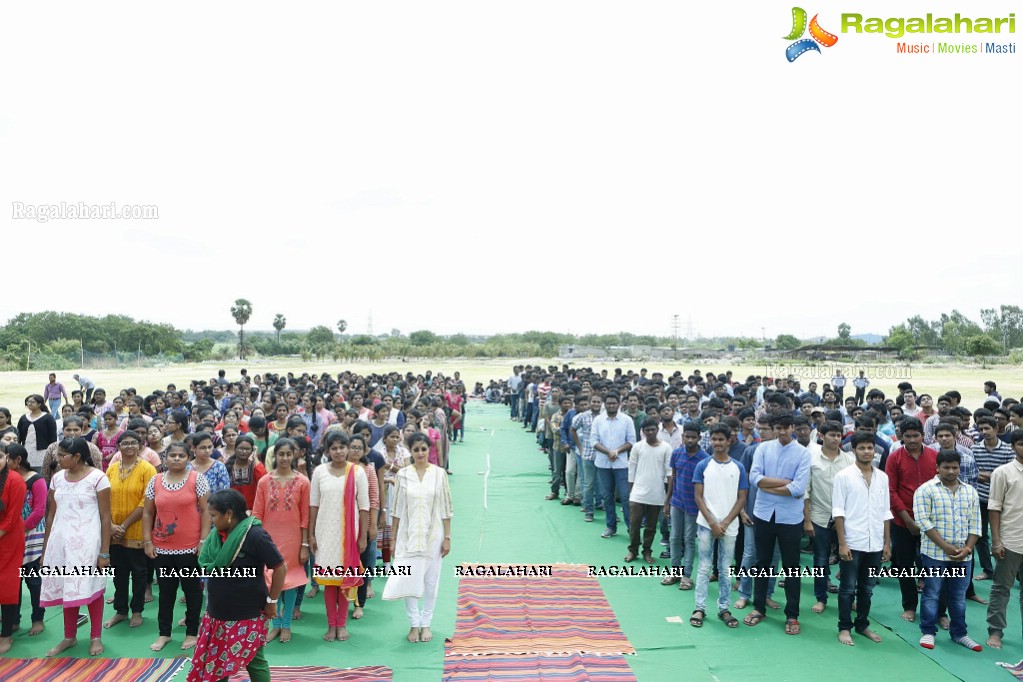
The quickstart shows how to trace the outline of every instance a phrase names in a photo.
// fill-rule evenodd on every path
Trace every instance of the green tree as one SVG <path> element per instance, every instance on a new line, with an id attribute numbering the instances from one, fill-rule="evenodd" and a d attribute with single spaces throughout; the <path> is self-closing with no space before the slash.
<path id="1" fill-rule="evenodd" d="M 968 354 L 972 356 L 987 356 L 994 355 L 1000 352 L 1001 348 L 1000 344 L 992 338 L 986 334 L 977 334 L 967 338 L 965 344 L 965 349 Z"/>
<path id="2" fill-rule="evenodd" d="M 337 322 L 336 326 L 339 332 L 339 334 L 343 335 L 348 326 L 346 320 L 341 319 Z"/>
<path id="3" fill-rule="evenodd" d="M 306 343 L 311 347 L 330 345 L 334 342 L 334 336 L 332 331 L 326 326 L 320 325 L 312 328 L 306 335 Z"/>
<path id="4" fill-rule="evenodd" d="M 851 327 L 847 323 L 843 322 L 838 326 L 838 337 L 843 341 L 849 341 L 851 334 Z"/>
<path id="5" fill-rule="evenodd" d="M 409 338 L 410 341 L 413 346 L 424 346 L 436 343 L 437 341 L 437 336 L 433 332 L 426 330 L 420 330 L 410 333 Z"/>
<path id="6" fill-rule="evenodd" d="M 248 322 L 251 317 L 252 311 L 252 306 L 251 302 L 240 297 L 231 308 L 231 314 L 236 322 L 239 326 L 239 336 L 238 349 L 240 358 L 244 360 L 246 347 L 244 341 L 244 325 Z"/>
<path id="7" fill-rule="evenodd" d="M 795 336 L 787 334 L 781 334 L 776 337 L 775 342 L 775 348 L 782 350 L 792 350 L 798 348 L 804 344 Z"/>
<path id="8" fill-rule="evenodd" d="M 280 343 L 280 336 L 282 331 L 286 326 L 286 317 L 282 314 L 276 314 L 273 322 L 273 326 L 276 331 L 276 343 L 279 347 Z"/>
<path id="9" fill-rule="evenodd" d="M 888 336 L 884 340 L 884 345 L 897 349 L 900 355 L 904 355 L 908 353 L 910 349 L 916 345 L 916 340 L 905 323 L 890 328 Z"/>

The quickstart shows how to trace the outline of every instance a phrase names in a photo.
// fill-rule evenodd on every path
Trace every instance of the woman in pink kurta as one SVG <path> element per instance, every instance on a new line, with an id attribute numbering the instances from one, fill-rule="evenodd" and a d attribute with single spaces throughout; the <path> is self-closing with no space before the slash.
<path id="1" fill-rule="evenodd" d="M 305 476 L 293 470 L 292 465 L 298 451 L 294 441 L 288 438 L 280 438 L 275 445 L 275 469 L 258 481 L 252 514 L 262 522 L 264 528 L 274 541 L 287 565 L 287 573 L 276 617 L 267 636 L 267 642 L 280 636 L 280 642 L 288 642 L 291 638 L 291 623 L 297 597 L 307 583 L 306 564 L 309 558 L 309 504 L 310 482 Z M 269 585 L 270 576 L 268 572 L 267 579 Z"/>

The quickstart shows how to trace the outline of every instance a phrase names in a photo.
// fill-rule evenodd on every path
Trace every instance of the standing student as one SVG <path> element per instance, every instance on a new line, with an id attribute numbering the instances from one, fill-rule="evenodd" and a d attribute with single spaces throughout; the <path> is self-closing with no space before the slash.
<path id="1" fill-rule="evenodd" d="M 988 500 L 991 475 L 995 469 L 1012 461 L 1015 455 L 1012 447 L 999 438 L 994 417 L 983 416 L 976 420 L 976 425 L 981 437 L 981 441 L 973 445 L 972 451 L 978 470 L 978 482 L 976 488 L 980 502 L 982 535 L 977 544 L 977 557 L 983 572 L 976 577 L 977 580 L 989 580 L 994 571 L 991 559 L 988 531 L 989 514 L 988 509 Z"/>
<path id="2" fill-rule="evenodd" d="M 141 444 L 140 438 L 133 431 L 125 431 L 118 442 L 121 460 L 112 464 L 107 471 L 110 487 L 111 521 L 110 563 L 114 570 L 114 602 L 115 614 L 103 626 L 109 628 L 128 618 L 129 605 L 132 613 L 129 624 L 132 628 L 141 626 L 145 594 L 148 585 L 146 557 L 143 547 L 143 530 L 141 522 L 144 510 L 145 492 L 150 481 L 156 474 L 155 468 L 138 456 Z M 128 594 L 130 584 L 131 591 L 130 605 Z"/>
<path id="3" fill-rule="evenodd" d="M 212 494 L 207 505 L 214 531 L 209 534 L 202 546 L 198 560 L 199 566 L 205 570 L 230 569 L 229 577 L 212 578 L 207 582 L 208 608 L 201 625 L 187 682 L 208 682 L 223 681 L 245 669 L 252 682 L 270 682 L 269 666 L 263 652 L 268 622 L 276 616 L 278 600 L 286 575 L 286 566 L 272 539 L 254 516 L 248 516 L 244 498 L 237 490 L 228 489 Z M 268 568 L 274 574 L 268 589 L 264 576 Z"/>
<path id="4" fill-rule="evenodd" d="M 824 441 L 823 446 L 811 450 L 811 465 L 810 482 L 804 505 L 804 531 L 812 538 L 814 551 L 813 567 L 824 573 L 814 577 L 814 590 L 816 601 L 811 611 L 821 613 L 825 610 L 829 592 L 832 588 L 830 581 L 830 563 L 831 549 L 835 540 L 835 528 L 832 516 L 832 493 L 835 476 L 841 471 L 855 463 L 854 454 L 840 450 L 843 428 L 838 422 L 826 422 L 821 431 Z"/>
<path id="5" fill-rule="evenodd" d="M 657 530 L 658 520 L 665 503 L 665 481 L 670 474 L 672 450 L 671 445 L 658 439 L 659 424 L 656 418 L 648 417 L 641 423 L 641 430 L 644 440 L 633 447 L 628 463 L 629 498 L 630 515 L 628 555 L 624 558 L 627 563 L 636 559 L 640 546 L 640 529 L 643 529 L 642 554 L 645 563 L 653 564 L 652 546 Z"/>
<path id="6" fill-rule="evenodd" d="M 48 382 L 44 387 L 43 396 L 47 403 L 52 416 L 57 419 L 60 414 L 61 399 L 67 403 L 69 399 L 66 389 L 62 383 L 56 381 L 56 373 L 49 373 Z"/>
<path id="7" fill-rule="evenodd" d="M 728 568 L 734 555 L 740 515 L 745 515 L 744 509 L 749 487 L 749 482 L 744 467 L 728 455 L 728 447 L 733 434 L 728 425 L 718 424 L 710 429 L 713 457 L 702 460 L 696 467 L 693 478 L 695 500 L 700 512 L 698 517 L 699 561 L 695 595 L 695 609 L 690 620 L 691 626 L 701 627 L 706 614 L 706 603 L 715 549 L 718 557 L 719 590 L 717 607 L 718 618 L 730 628 L 738 627 L 738 621 L 729 610 L 732 582 L 728 575 Z"/>
<path id="8" fill-rule="evenodd" d="M 25 526 L 22 514 L 26 495 L 25 481 L 17 470 L 12 469 L 6 446 L 0 449 L 0 622 L 0 655 L 9 651 L 13 642 L 12 637 L 15 623 L 19 612 L 21 587 L 19 572 L 23 564 L 25 549 Z"/>
<path id="9" fill-rule="evenodd" d="M 892 551 L 892 567 L 908 572 L 918 565 L 921 543 L 921 530 L 914 517 L 914 497 L 917 490 L 928 481 L 933 479 L 937 470 L 937 453 L 934 449 L 923 446 L 923 427 L 919 420 L 907 417 L 901 424 L 904 445 L 896 450 L 888 457 L 884 470 L 889 480 L 891 508 L 893 519 L 891 530 Z M 901 617 L 908 622 L 914 622 L 919 598 L 916 579 L 907 576 L 899 578 L 903 612 Z"/>
<path id="10" fill-rule="evenodd" d="M 46 521 L 46 531 L 40 565 L 44 567 L 85 566 L 110 567 L 111 516 L 109 479 L 97 468 L 85 438 L 78 438 L 61 440 L 58 446 L 58 461 L 60 469 L 51 479 Z M 103 654 L 102 633 L 103 596 L 107 580 L 103 575 L 85 575 L 70 577 L 46 574 L 42 577 L 40 607 L 63 606 L 64 639 L 46 653 L 48 657 L 55 656 L 76 644 L 79 608 L 83 605 L 88 607 L 91 633 L 90 656 Z"/>
<path id="11" fill-rule="evenodd" d="M 204 476 L 193 469 L 187 469 L 190 453 L 184 443 L 176 442 L 168 446 L 166 456 L 167 470 L 151 478 L 146 487 L 143 515 L 143 543 L 147 557 L 155 562 L 159 587 L 158 638 L 150 647 L 152 651 L 160 651 L 171 641 L 173 616 L 179 582 L 183 592 L 186 605 L 185 625 L 186 630 L 181 649 L 188 650 L 196 645 L 203 596 L 201 578 L 193 576 L 174 576 L 173 572 L 197 572 L 199 567 L 197 555 L 212 525 L 208 508 L 209 487 Z"/>
<path id="12" fill-rule="evenodd" d="M 864 370 L 859 370 L 859 375 L 852 381 L 855 388 L 855 400 L 858 405 L 863 404 L 866 387 L 870 385 L 870 380 L 866 378 Z"/>
<path id="13" fill-rule="evenodd" d="M 56 422 L 53 416 L 44 409 L 45 401 L 41 395 L 34 394 L 27 397 L 24 404 L 29 411 L 19 419 L 17 428 L 18 438 L 18 443 L 24 446 L 28 452 L 30 465 L 37 468 L 42 465 L 45 452 L 50 445 L 57 441 L 57 433 Z"/>
<path id="14" fill-rule="evenodd" d="M 294 441 L 282 437 L 275 445 L 275 469 L 259 481 L 252 515 L 261 520 L 265 529 L 272 537 L 286 563 L 287 573 L 282 589 L 280 606 L 266 641 L 271 641 L 279 636 L 281 643 L 287 643 L 291 638 L 291 627 L 296 601 L 308 581 L 305 568 L 310 553 L 309 530 L 309 480 L 291 467 L 298 453 Z"/>
<path id="15" fill-rule="evenodd" d="M 756 625 L 766 617 L 766 602 L 768 587 L 767 569 L 771 566 L 776 542 L 779 547 L 784 568 L 788 571 L 799 571 L 799 548 L 803 527 L 803 498 L 809 483 L 811 460 L 809 451 L 793 439 L 793 416 L 787 412 L 773 416 L 771 424 L 777 439 L 759 445 L 754 455 L 750 483 L 759 488 L 754 514 L 757 560 L 757 569 L 763 573 L 754 579 L 754 610 L 743 620 L 748 626 Z M 800 634 L 799 611 L 801 578 L 788 575 L 785 581 L 785 595 L 786 634 L 796 635 Z"/>
<path id="16" fill-rule="evenodd" d="M 408 576 L 389 577 L 383 595 L 384 600 L 404 598 L 410 627 L 407 639 L 411 643 L 432 641 L 431 623 L 437 595 L 443 559 L 451 550 L 451 521 L 453 510 L 446 472 L 440 467 L 431 465 L 428 460 L 429 448 L 428 439 L 421 433 L 410 435 L 408 445 L 413 459 L 412 464 L 401 469 L 396 476 L 398 486 L 395 505 L 392 515 L 396 546 L 392 566 L 409 566 Z"/>
<path id="17" fill-rule="evenodd" d="M 370 450 L 367 446 L 367 440 L 357 435 L 350 438 L 347 458 L 348 462 L 363 469 L 367 479 L 369 499 L 369 521 L 367 525 L 367 544 L 360 554 L 360 563 L 366 570 L 372 570 L 376 565 L 377 547 L 378 521 L 380 509 L 380 484 L 381 478 L 377 473 L 375 466 L 368 456 Z M 358 587 L 352 617 L 357 620 L 363 618 L 371 577 L 366 577 Z M 391 430 L 391 439 L 398 433 L 397 428 L 388 423 L 387 428 Z M 379 454 L 374 450 L 373 455 Z"/>
<path id="18" fill-rule="evenodd" d="M 604 405 L 606 413 L 595 418 L 592 425 L 591 438 L 594 442 L 595 463 L 603 494 L 606 527 L 601 537 L 608 538 L 617 535 L 617 509 L 615 497 L 617 493 L 623 501 L 623 517 L 627 528 L 630 518 L 627 500 L 628 472 L 628 454 L 635 441 L 635 425 L 632 418 L 619 411 L 620 399 L 616 393 L 610 392 L 605 398 Z"/>
<path id="19" fill-rule="evenodd" d="M 993 648 L 1001 649 L 1010 593 L 1023 562 L 1023 429 L 1011 432 L 1011 446 L 1014 451 L 1014 459 L 1010 462 L 1000 466 L 993 471 L 990 478 L 990 490 L 987 506 L 991 530 L 992 552 L 997 561 L 994 572 L 987 614 L 988 634 L 987 645 Z M 1023 600 L 1020 605 L 1023 615 Z"/>
<path id="20" fill-rule="evenodd" d="M 47 485 L 44 477 L 33 471 L 29 465 L 27 452 L 24 447 L 13 442 L 1 446 L 6 449 L 12 476 L 15 472 L 21 476 L 26 486 L 26 495 L 22 513 L 25 531 L 24 552 L 21 566 L 28 571 L 38 570 L 45 534 L 45 523 L 47 500 Z M 28 588 L 31 602 L 31 618 L 32 626 L 27 635 L 34 636 L 44 631 L 44 610 L 40 605 L 41 576 L 37 575 L 24 577 L 25 584 Z M 19 582 L 18 595 L 18 611 L 13 625 L 20 625 L 20 613 L 22 593 Z"/>
<path id="21" fill-rule="evenodd" d="M 362 578 L 348 573 L 351 569 L 361 569 L 360 554 L 368 545 L 369 502 L 368 480 L 363 468 L 347 463 L 348 437 L 338 431 L 329 431 L 323 442 L 330 461 L 315 468 L 310 486 L 310 549 L 316 559 L 314 577 L 317 583 L 324 587 L 327 621 L 327 630 L 323 637 L 325 641 L 343 641 L 351 637 L 346 627 L 349 602 L 356 598 L 358 585 L 362 584 Z M 339 578 L 331 574 L 335 570 L 343 570 L 346 574 Z"/>
<path id="22" fill-rule="evenodd" d="M 873 589 L 877 582 L 876 575 L 883 561 L 888 561 L 891 555 L 890 536 L 890 524 L 893 516 L 890 507 L 890 491 L 886 474 L 873 466 L 874 453 L 874 438 L 872 433 L 856 432 L 851 441 L 856 463 L 839 471 L 834 477 L 831 501 L 836 535 L 838 543 L 841 575 L 838 602 L 838 639 L 842 644 L 853 646 L 852 629 L 876 643 L 882 639 L 871 630 L 869 618 Z M 856 621 L 852 620 L 852 603 L 857 602 Z"/>
<path id="23" fill-rule="evenodd" d="M 225 466 L 230 478 L 230 487 L 240 492 L 246 501 L 247 506 L 251 509 L 254 503 L 258 484 L 261 479 L 267 475 L 267 470 L 255 455 L 255 442 L 253 436 L 245 435 L 236 438 L 234 455 L 226 462 Z"/>
<path id="24" fill-rule="evenodd" d="M 682 576 L 666 576 L 660 584 L 667 585 L 678 583 L 680 591 L 693 589 L 693 569 L 696 550 L 698 506 L 695 499 L 694 474 L 699 463 L 710 456 L 699 447 L 701 435 L 699 427 L 695 422 L 688 422 L 683 428 L 683 445 L 672 452 L 670 463 L 671 471 L 668 486 L 672 496 L 665 502 L 664 514 L 670 519 L 670 536 L 669 545 L 672 568 L 682 568 Z"/>
<path id="25" fill-rule="evenodd" d="M 921 604 L 921 647 L 934 649 L 940 596 L 944 594 L 947 604 L 950 621 L 949 632 L 953 641 L 973 651 L 981 651 L 982 647 L 968 636 L 966 621 L 965 595 L 970 579 L 968 560 L 972 557 L 974 546 L 980 536 L 980 504 L 976 490 L 970 485 L 959 482 L 960 455 L 953 450 L 943 450 L 937 455 L 938 478 L 921 485 L 914 495 L 914 514 L 923 536 L 921 540 L 921 557 L 925 569 L 929 571 L 924 577 L 924 589 Z"/>
<path id="26" fill-rule="evenodd" d="M 585 522 L 593 522 L 595 505 L 599 502 L 602 507 L 602 495 L 600 491 L 595 460 L 594 440 L 591 436 L 593 421 L 601 414 L 602 406 L 602 400 L 599 394 L 593 394 L 588 401 L 589 410 L 579 410 L 574 418 L 570 427 L 570 434 L 577 450 L 580 454 L 580 482 L 582 491 L 581 504 Z"/>

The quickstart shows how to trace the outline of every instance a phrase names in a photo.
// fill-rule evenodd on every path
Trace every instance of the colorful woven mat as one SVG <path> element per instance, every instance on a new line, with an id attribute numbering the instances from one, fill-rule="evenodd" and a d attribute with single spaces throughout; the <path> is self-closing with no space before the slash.
<path id="1" fill-rule="evenodd" d="M 37 659 L 0 659 L 0 679 L 4 682 L 94 682 L 115 680 L 119 682 L 167 682 L 186 664 L 187 658 L 144 659 L 122 658 L 110 659 L 92 658 L 41 658 Z"/>

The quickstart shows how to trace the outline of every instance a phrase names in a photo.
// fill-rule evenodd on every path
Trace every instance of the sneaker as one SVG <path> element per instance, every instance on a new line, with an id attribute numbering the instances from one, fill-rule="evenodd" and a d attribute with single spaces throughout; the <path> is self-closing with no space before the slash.
<path id="1" fill-rule="evenodd" d="M 660 542 L 661 545 L 663 546 L 667 546 L 669 545 L 669 541 L 664 539 L 663 538 Z"/>
<path id="2" fill-rule="evenodd" d="M 602 533 L 601 537 L 607 539 L 605 538 L 610 538 L 617 535 L 617 532 L 608 528 Z"/>
<path id="3" fill-rule="evenodd" d="M 594 518 L 593 514 L 586 514 L 584 518 L 585 523 L 586 522 L 593 522 Z"/>
<path id="4" fill-rule="evenodd" d="M 964 635 L 963 637 L 953 640 L 957 643 L 973 651 L 978 652 L 982 651 L 983 647 L 968 636 Z"/>
<path id="5" fill-rule="evenodd" d="M 934 648 L 935 642 L 935 636 L 931 634 L 925 634 L 921 636 L 919 642 L 921 647 L 931 650 L 935 649 Z"/>
<path id="6" fill-rule="evenodd" d="M 670 551 L 662 551 L 660 555 L 661 560 L 662 559 L 670 559 L 671 557 Z"/>

